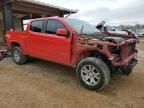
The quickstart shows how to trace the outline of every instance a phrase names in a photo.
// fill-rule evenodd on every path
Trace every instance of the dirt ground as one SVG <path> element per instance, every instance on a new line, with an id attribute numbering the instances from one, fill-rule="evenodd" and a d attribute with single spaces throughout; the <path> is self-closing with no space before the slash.
<path id="1" fill-rule="evenodd" d="M 112 80 L 111 81 L 106 89 L 100 92 L 92 91 L 86 89 L 81 86 L 80 85 L 76 77 L 74 70 L 70 68 L 56 64 L 40 60 L 32 60 L 28 63 L 22 66 L 19 66 L 14 63 L 11 58 L 7 58 L 0 62 L 0 108 L 144 108 L 144 51 L 144 39 L 141 39 L 141 43 L 138 45 L 139 53 L 138 57 L 139 61 L 138 65 L 134 68 L 133 72 L 129 77 L 125 76 L 117 75 L 112 76 Z"/>

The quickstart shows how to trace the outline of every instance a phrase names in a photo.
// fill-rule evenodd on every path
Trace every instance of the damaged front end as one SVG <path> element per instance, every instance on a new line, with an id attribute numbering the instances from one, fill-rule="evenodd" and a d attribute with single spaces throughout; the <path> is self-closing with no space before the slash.
<path id="1" fill-rule="evenodd" d="M 129 75 L 131 73 L 132 69 L 137 63 L 137 55 L 138 51 L 136 49 L 136 44 L 138 41 L 138 39 L 126 39 L 119 37 L 105 37 L 101 40 L 93 38 L 80 38 L 80 42 L 84 45 L 89 46 L 92 48 L 94 48 L 99 52 L 106 56 L 110 62 L 112 66 L 110 67 L 113 67 L 115 69 L 117 68 L 122 73 L 126 75 Z"/>
<path id="2" fill-rule="evenodd" d="M 139 41 L 136 39 L 131 39 L 124 41 L 119 44 L 118 44 L 120 52 L 119 50 L 119 57 L 121 58 L 117 59 L 115 56 L 113 60 L 111 60 L 112 64 L 117 67 L 118 67 L 121 73 L 127 75 L 129 75 L 132 71 L 133 67 L 137 64 L 138 60 L 137 62 L 137 55 L 138 51 L 136 49 L 136 43 Z"/>

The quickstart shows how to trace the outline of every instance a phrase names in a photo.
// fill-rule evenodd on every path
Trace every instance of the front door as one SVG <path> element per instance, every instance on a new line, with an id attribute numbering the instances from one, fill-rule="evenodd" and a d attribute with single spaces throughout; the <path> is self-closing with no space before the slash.
<path id="1" fill-rule="evenodd" d="M 48 20 L 45 28 L 44 40 L 45 50 L 44 48 L 45 54 L 47 57 L 48 58 L 53 61 L 56 62 L 64 64 L 70 64 L 70 57 L 71 41 L 71 36 L 68 37 L 64 36 L 58 36 L 56 33 L 57 29 L 67 29 L 65 25 L 61 22 L 57 20 Z"/>

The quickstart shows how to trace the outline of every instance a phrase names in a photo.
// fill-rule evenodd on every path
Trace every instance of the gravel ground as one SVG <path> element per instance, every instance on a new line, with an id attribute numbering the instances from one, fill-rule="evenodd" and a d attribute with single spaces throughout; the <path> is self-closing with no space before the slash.
<path id="1" fill-rule="evenodd" d="M 143 69 L 144 63 L 144 39 L 141 39 L 141 43 L 138 45 L 139 53 L 138 58 L 139 56 L 139 61 L 138 65 L 134 68 L 133 72 L 129 77 L 125 76 L 117 75 L 112 76 L 112 80 L 106 89 L 100 92 L 91 91 L 84 88 L 80 85 L 76 77 L 74 70 L 70 68 L 60 65 L 40 60 L 32 60 L 28 63 L 24 65 L 19 66 L 12 62 L 12 58 L 7 58 L 0 62 L 0 108 L 144 108 L 144 67 Z"/>

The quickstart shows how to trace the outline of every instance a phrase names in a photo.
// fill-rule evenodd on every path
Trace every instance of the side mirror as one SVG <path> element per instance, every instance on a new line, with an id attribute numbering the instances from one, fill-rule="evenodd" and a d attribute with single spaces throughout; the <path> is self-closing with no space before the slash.
<path id="1" fill-rule="evenodd" d="M 68 31 L 65 29 L 57 29 L 56 34 L 60 36 L 64 36 L 68 37 Z"/>

